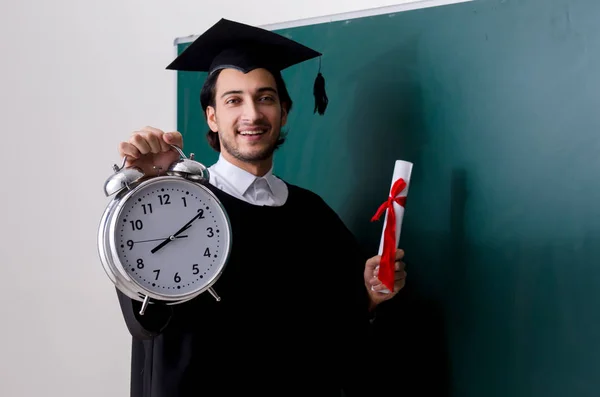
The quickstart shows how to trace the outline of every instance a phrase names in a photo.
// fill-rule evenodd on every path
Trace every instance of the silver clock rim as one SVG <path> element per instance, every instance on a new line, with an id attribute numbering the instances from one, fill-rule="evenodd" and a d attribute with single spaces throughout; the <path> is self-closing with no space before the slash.
<path id="1" fill-rule="evenodd" d="M 111 257 L 108 251 L 108 243 L 109 235 L 107 234 L 107 230 L 110 220 L 114 214 L 113 210 L 118 200 L 113 199 L 106 208 L 100 222 L 98 236 L 98 251 L 104 270 L 114 285 L 116 287 L 130 298 L 142 301 L 144 296 L 140 296 L 140 292 L 136 291 L 130 287 L 128 275 L 120 271 Z"/>
<path id="2" fill-rule="evenodd" d="M 126 288 L 135 294 L 134 299 L 141 301 L 147 296 L 157 301 L 166 302 L 181 303 L 190 300 L 199 295 L 205 292 L 215 284 L 222 275 L 230 257 L 232 242 L 232 234 L 230 220 L 228 215 L 222 203 L 213 192 L 201 183 L 178 176 L 165 175 L 151 178 L 140 182 L 130 190 L 124 192 L 120 197 L 116 197 L 110 210 L 110 214 L 107 218 L 104 234 L 107 240 L 105 244 L 107 250 L 109 251 L 108 256 L 112 261 L 118 273 L 126 282 L 125 284 L 133 285 L 136 288 Z M 176 295 L 166 295 L 158 294 L 146 288 L 139 282 L 128 275 L 119 259 L 115 237 L 116 226 L 117 220 L 128 202 L 129 198 L 141 190 L 166 181 L 174 181 L 187 183 L 198 187 L 213 199 L 221 211 L 221 215 L 225 218 L 226 232 L 223 236 L 226 241 L 224 244 L 224 251 L 218 266 L 218 269 L 211 279 L 205 283 L 203 287 L 189 292 Z"/>

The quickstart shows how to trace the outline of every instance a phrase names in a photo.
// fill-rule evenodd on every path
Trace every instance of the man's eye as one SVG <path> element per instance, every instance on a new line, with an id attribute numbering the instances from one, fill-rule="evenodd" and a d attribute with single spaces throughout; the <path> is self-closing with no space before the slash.
<path id="1" fill-rule="evenodd" d="M 269 102 L 274 101 L 273 97 L 269 96 L 265 96 L 260 98 L 260 101 L 265 101 Z"/>
<path id="2" fill-rule="evenodd" d="M 239 103 L 239 99 L 237 98 L 231 98 L 226 101 L 226 104 L 235 104 Z"/>

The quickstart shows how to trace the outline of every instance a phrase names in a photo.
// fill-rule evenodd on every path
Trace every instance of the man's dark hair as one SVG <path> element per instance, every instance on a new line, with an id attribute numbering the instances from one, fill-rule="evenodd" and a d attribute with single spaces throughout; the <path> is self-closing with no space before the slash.
<path id="1" fill-rule="evenodd" d="M 223 69 L 221 69 L 209 75 L 205 81 L 200 93 L 200 100 L 205 119 L 206 117 L 207 106 L 216 107 L 216 85 L 218 77 Z M 269 71 L 274 77 L 276 83 L 276 87 L 281 105 L 288 113 L 291 111 L 293 103 L 280 72 L 275 72 Z M 220 152 L 220 143 L 218 133 L 214 132 L 209 128 L 206 137 L 209 144 L 212 148 L 218 152 Z M 285 142 L 285 134 L 282 130 L 280 133 L 280 137 L 276 143 L 275 150 Z"/>

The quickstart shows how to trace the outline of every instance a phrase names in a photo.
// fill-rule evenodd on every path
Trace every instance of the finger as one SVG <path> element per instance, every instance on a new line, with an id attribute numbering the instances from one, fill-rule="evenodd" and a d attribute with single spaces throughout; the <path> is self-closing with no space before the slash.
<path id="1" fill-rule="evenodd" d="M 127 157 L 127 163 L 131 164 L 130 163 L 137 159 L 141 156 L 141 154 L 137 147 L 128 142 L 121 142 L 119 145 L 119 153 L 121 157 Z"/>
<path id="2" fill-rule="evenodd" d="M 382 284 L 380 280 L 376 277 L 371 277 L 370 279 L 369 277 L 368 284 L 369 286 L 374 287 L 379 285 Z"/>
<path id="3" fill-rule="evenodd" d="M 166 142 L 165 137 L 167 134 L 157 135 L 157 139 L 159 143 L 161 151 L 163 152 L 167 152 L 172 150 L 171 146 Z"/>
<path id="4" fill-rule="evenodd" d="M 162 136 L 164 135 L 164 131 L 154 127 L 150 126 L 146 126 L 140 129 L 140 130 L 147 139 L 149 144 L 151 148 L 151 153 L 159 153 L 169 149 L 165 146 L 163 149 L 163 142 Z"/>
<path id="5" fill-rule="evenodd" d="M 388 289 L 383 283 L 379 283 L 379 284 L 371 286 L 371 289 L 376 292 L 380 292 Z"/>
<path id="6" fill-rule="evenodd" d="M 160 153 L 162 149 L 161 144 L 161 140 L 162 142 L 161 136 L 165 133 L 160 130 L 147 126 L 138 131 L 135 131 L 134 134 L 139 134 L 146 142 L 149 147 L 149 153 L 153 153 L 155 154 Z"/>
<path id="7" fill-rule="evenodd" d="M 395 263 L 395 271 L 400 271 L 404 270 L 406 266 L 405 262 L 397 260 Z"/>
<path id="8" fill-rule="evenodd" d="M 152 153 L 168 152 L 166 151 L 172 150 L 168 143 L 164 140 L 165 132 L 159 129 L 149 126 L 147 126 L 143 128 L 142 127 L 141 132 L 144 132 L 147 137 L 152 149 Z"/>
<path id="9" fill-rule="evenodd" d="M 183 148 L 183 140 L 182 136 L 180 132 L 175 131 L 173 132 L 169 132 L 163 135 L 163 139 L 167 144 L 171 144 L 180 147 L 178 148 Z"/>
<path id="10" fill-rule="evenodd" d="M 161 142 L 160 144 L 161 139 L 154 133 L 148 133 L 146 136 L 146 140 L 148 144 L 150 147 L 150 152 L 155 154 L 160 153 L 162 149 L 161 146 Z"/>
<path id="11" fill-rule="evenodd" d="M 395 275 L 395 281 L 401 280 L 405 280 L 407 276 L 407 273 L 404 271 L 400 271 L 402 272 L 396 272 Z"/>
<path id="12" fill-rule="evenodd" d="M 377 276 L 378 273 L 379 259 L 375 257 L 368 259 L 365 265 L 364 276 L 365 280 L 372 278 Z"/>
<path id="13" fill-rule="evenodd" d="M 370 258 L 366 261 L 365 268 L 366 272 L 367 270 L 370 271 L 372 273 L 375 269 L 380 264 L 381 256 L 377 255 Z"/>
<path id="14" fill-rule="evenodd" d="M 399 280 L 394 283 L 394 292 L 396 292 L 400 290 L 405 287 L 406 281 L 407 280 L 401 279 L 403 280 Z"/>
<path id="15" fill-rule="evenodd" d="M 151 152 L 151 148 L 146 138 L 143 134 L 144 133 L 136 132 L 135 131 L 129 141 L 132 145 L 136 147 L 142 155 L 146 154 Z"/>
<path id="16" fill-rule="evenodd" d="M 404 250 L 400 249 L 397 249 L 395 257 L 395 261 L 400 260 L 404 257 Z"/>
<path id="17" fill-rule="evenodd" d="M 141 128 L 140 131 L 151 133 L 156 135 L 159 136 L 164 134 L 164 131 L 160 130 L 160 129 L 149 126 L 144 126 L 146 127 Z"/>

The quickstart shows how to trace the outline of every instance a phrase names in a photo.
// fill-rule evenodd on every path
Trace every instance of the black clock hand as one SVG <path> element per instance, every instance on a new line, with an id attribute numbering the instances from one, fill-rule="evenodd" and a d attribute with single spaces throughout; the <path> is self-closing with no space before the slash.
<path id="1" fill-rule="evenodd" d="M 143 240 L 139 241 L 131 241 L 135 244 L 140 243 L 152 242 L 157 241 L 163 241 L 166 239 L 164 238 L 160 238 L 158 239 Z M 175 238 L 186 238 L 189 236 L 185 235 L 180 235 Z"/>
<path id="2" fill-rule="evenodd" d="M 173 235 L 172 235 L 165 239 L 159 244 L 151 250 L 151 254 L 152 252 L 153 254 L 175 239 L 178 238 L 177 234 L 182 232 L 184 231 L 192 225 L 188 224 L 185 226 Z"/>
<path id="3" fill-rule="evenodd" d="M 152 252 L 150 253 L 155 253 L 166 245 L 173 240 L 180 234 L 189 228 L 194 221 L 199 218 L 203 216 L 203 212 L 201 211 L 196 215 L 175 233 L 167 238 L 150 251 Z"/>

